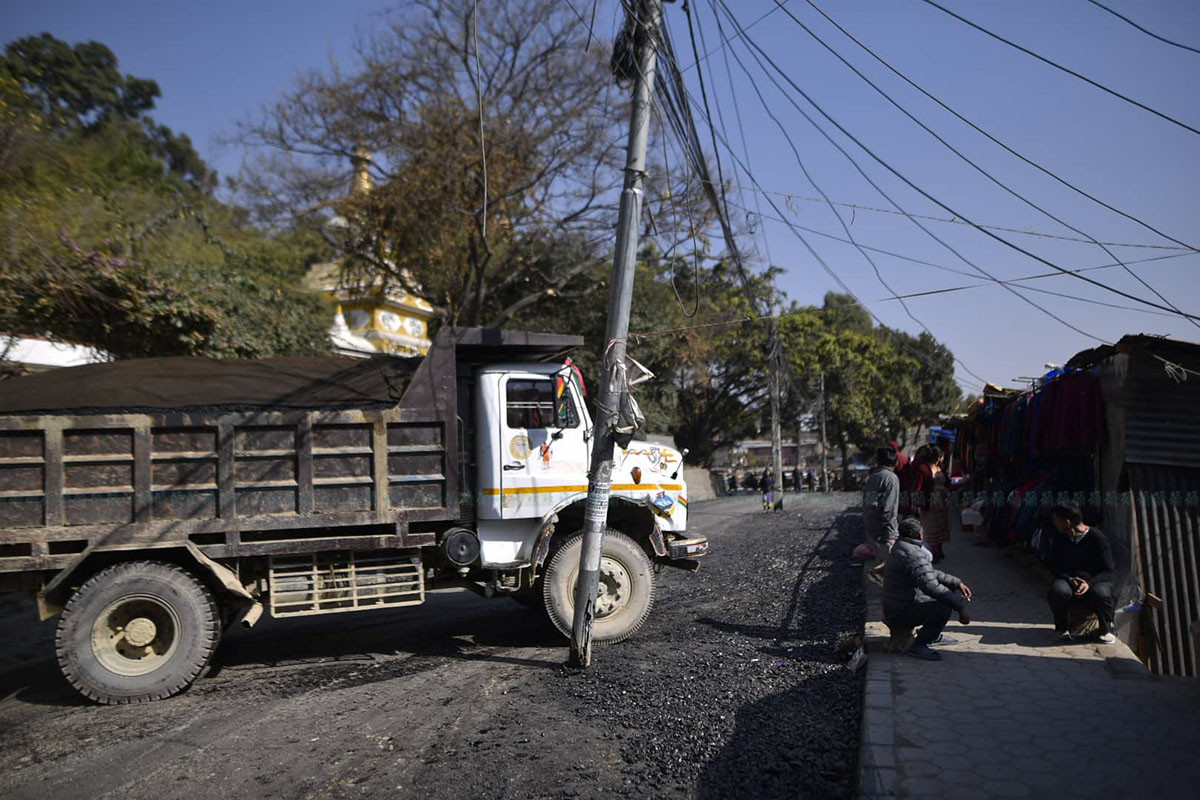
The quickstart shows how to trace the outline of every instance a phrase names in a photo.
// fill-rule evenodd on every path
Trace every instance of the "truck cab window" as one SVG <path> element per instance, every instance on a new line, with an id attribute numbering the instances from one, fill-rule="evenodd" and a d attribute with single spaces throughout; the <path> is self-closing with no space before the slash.
<path id="1" fill-rule="evenodd" d="M 507 384 L 506 395 L 506 413 L 507 423 L 510 428 L 538 429 L 547 428 L 573 428 L 581 424 L 570 391 L 564 387 L 561 397 L 556 398 L 554 379 L 510 379 Z"/>

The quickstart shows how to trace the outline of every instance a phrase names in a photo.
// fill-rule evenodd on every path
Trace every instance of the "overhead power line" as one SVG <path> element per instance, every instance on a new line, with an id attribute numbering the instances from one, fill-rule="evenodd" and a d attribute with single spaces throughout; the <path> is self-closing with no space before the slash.
<path id="1" fill-rule="evenodd" d="M 787 15 L 812 38 L 897 109 L 951 152 L 994 184 L 1012 196 L 1055 222 L 1084 237 L 1091 243 L 1101 247 L 1113 260 L 1122 261 L 1112 251 L 1089 234 L 1052 213 L 1017 191 L 975 162 L 908 110 L 821 38 L 788 9 L 784 9 Z M 1162 301 L 1169 309 L 1186 317 L 1182 311 L 1145 280 L 1131 269 L 1123 265 L 1126 272 Z M 1190 320 L 1199 329 L 1200 321 Z"/>
<path id="2" fill-rule="evenodd" d="M 858 247 L 908 262 L 968 277 L 978 277 L 978 273 L 952 267 L 899 253 L 894 251 L 857 242 Z M 778 216 L 764 215 L 759 211 L 734 203 L 733 206 L 747 215 L 757 216 L 762 219 L 793 225 L 800 230 L 827 239 L 854 246 L 856 242 L 846 238 L 817 229 L 800 225 Z M 1054 271 L 1008 279 L 992 279 L 988 283 L 1002 285 L 1009 285 L 1047 278 L 1062 277 L 1062 273 Z M 1198 255 L 1190 252 L 1180 252 L 1123 262 L 1125 264 L 1141 264 Z M 1116 262 L 1085 267 L 1069 268 L 1070 272 L 1087 272 L 1120 267 L 1124 264 Z M 1123 308 L 1177 318 L 1177 313 L 1133 306 L 1119 306 Z M 1084 302 L 1100 302 L 1075 297 Z"/>
<path id="3" fill-rule="evenodd" d="M 875 261 L 865 249 L 859 246 L 845 220 L 837 212 L 827 194 L 815 180 L 808 170 L 799 151 L 784 125 L 775 114 L 766 100 L 753 77 L 734 50 L 733 57 L 750 80 L 752 88 L 766 114 L 776 125 L 788 143 L 799 166 L 806 179 L 823 198 L 839 222 L 847 238 L 871 267 L 879 283 L 892 295 L 898 297 L 896 290 L 887 282 Z M 907 316 L 930 336 L 935 336 L 927 325 L 913 313 L 908 304 L 901 299 L 900 303 Z M 979 380 L 983 380 L 960 360 L 956 359 L 963 370 Z M 722 36 L 724 30 L 719 26 Z"/>
<path id="4" fill-rule="evenodd" d="M 1194 134 L 1200 135 L 1200 130 L 1150 106 L 1134 99 L 1078 72 L 1060 64 L 1004 37 L 946 8 L 934 0 L 923 0 L 921 1 L 935 8 L 980 32 L 1028 55 L 1056 69 L 1072 76 L 1112 96 L 1124 101 Z"/>
<path id="5" fill-rule="evenodd" d="M 789 199 L 825 205 L 830 204 L 852 210 L 909 217 L 950 224 L 971 227 L 969 223 L 961 219 L 876 207 L 859 203 L 832 200 L 827 202 L 821 198 L 777 190 L 766 189 L 765 193 L 772 194 Z M 995 231 L 1086 244 L 1096 244 L 1092 239 L 1050 233 L 1036 230 L 980 223 L 980 227 Z M 1185 246 L 1122 242 L 1110 242 L 1100 241 L 1101 246 L 1176 251 L 1186 254 L 1200 252 Z M 729 188 L 742 190 L 748 187 L 734 185 Z"/>
<path id="6" fill-rule="evenodd" d="M 681 111 L 673 115 L 681 118 L 686 117 L 684 136 L 697 146 L 693 149 L 698 159 L 696 169 L 703 177 L 708 174 L 702 151 L 698 145 L 699 140 L 689 109 L 693 104 L 700 110 L 701 104 L 687 90 L 682 81 L 682 74 L 675 73 L 664 94 L 668 105 L 681 107 Z M 877 324 L 884 325 L 880 318 L 868 309 L 854 292 L 830 266 L 795 227 L 791 227 L 791 231 L 826 273 L 871 316 Z M 761 186 L 746 164 L 741 162 L 726 135 L 718 130 L 709 113 L 705 115 L 715 147 L 718 136 L 734 161 L 761 192 Z M 731 230 L 732 226 L 724 216 L 728 203 L 718 202 L 715 190 L 711 185 L 711 179 L 702 178 L 710 192 L 710 199 L 721 222 L 723 230 Z M 782 212 L 770 197 L 763 197 L 782 218 Z M 920 352 L 914 349 L 913 353 L 920 360 L 925 360 Z M 671 99 L 671 92 L 677 93 L 676 99 Z M 667 59 L 668 63 L 675 64 L 674 59 Z"/>
<path id="7" fill-rule="evenodd" d="M 880 284 L 894 297 L 898 297 L 896 290 L 885 280 L 881 272 L 869 254 L 854 241 L 854 237 L 847 225 L 836 212 L 845 234 L 872 268 Z M 747 144 L 740 107 L 737 101 L 737 92 L 733 92 L 734 107 L 746 165 L 749 170 L 751 166 L 750 152 Z M 793 152 L 798 164 L 811 184 L 833 208 L 832 202 L 808 172 L 798 150 L 793 146 Z M 786 130 L 770 108 L 758 87 L 752 79 L 751 83 L 757 97 L 764 110 L 786 136 Z M 915 315 L 904 300 L 900 299 L 901 306 L 909 318 L 934 339 L 937 338 L 926 324 Z M 730 48 L 723 48 L 722 53 L 730 88 L 733 84 L 732 71 L 729 64 Z M 969 368 L 961 358 L 954 356 L 954 361 L 968 374 L 981 382 L 985 382 L 983 378 Z M 711 9 L 722 41 L 727 41 L 720 17 L 715 9 Z M 754 199 L 756 209 L 761 217 L 760 193 L 755 192 Z M 725 125 L 718 102 L 717 106 L 719 122 L 724 133 Z M 732 55 L 744 72 L 749 75 L 735 51 Z M 696 26 L 700 33 L 701 41 L 704 41 L 703 28 L 698 19 Z M 768 242 L 765 229 L 762 234 L 764 242 Z M 737 163 L 733 165 L 736 175 Z M 769 243 L 766 247 L 769 255 Z M 782 4 L 775 7 L 782 8 Z M 717 98 L 716 91 L 713 98 Z"/>
<path id="8" fill-rule="evenodd" d="M 1168 39 L 1149 30 L 1111 8 L 1096 0 L 1085 0 L 1098 7 L 1128 24 L 1148 36 L 1166 44 L 1195 53 L 1200 53 L 1200 49 Z"/>
<path id="9" fill-rule="evenodd" d="M 706 61 L 714 54 L 725 49 L 728 45 L 728 41 L 723 39 L 722 43 L 709 50 L 705 44 L 705 52 L 701 55 L 690 65 L 681 69 L 681 73 L 685 73 Z M 755 26 L 774 13 L 782 7 L 778 5 L 769 9 L 753 20 L 744 27 L 748 30 Z M 785 5 L 790 0 L 784 0 Z"/>
<path id="10" fill-rule="evenodd" d="M 658 94 L 662 99 L 659 108 L 679 142 L 687 160 L 691 162 L 718 218 L 724 235 L 732 236 L 732 228 L 726 210 L 718 200 L 690 110 L 693 105 L 700 106 L 683 83 L 681 70 L 669 42 L 665 24 L 660 30 L 660 49 L 659 56 L 670 69 L 671 80 L 663 79 L 661 71 L 658 76 Z M 882 321 L 866 307 L 793 226 L 792 230 L 823 268 L 854 300 L 856 304 L 868 312 L 877 324 L 883 325 Z M 762 194 L 762 188 L 743 163 L 741 168 Z M 567 5 L 581 23 L 586 24 L 583 15 L 567 0 Z M 722 134 L 722 142 L 736 162 L 737 157 L 727 139 Z M 767 197 L 768 202 L 784 222 L 788 223 L 778 206 Z M 955 380 L 968 389 L 979 388 L 956 377 Z M 744 285 L 749 281 L 743 269 L 738 270 Z M 920 360 L 924 360 L 923 354 L 913 349 L 913 354 Z M 731 43 L 722 33 L 723 44 L 727 46 Z M 678 92 L 678 97 L 673 99 L 673 92 Z"/>
<path id="11" fill-rule="evenodd" d="M 874 160 L 909 187 L 954 216 L 962 219 L 978 231 L 1009 248 L 1064 274 L 1073 274 L 1050 261 L 982 227 L 969 217 L 929 193 L 883 159 L 831 115 L 806 92 L 750 37 L 742 32 L 740 37 L 762 56 L 798 94 L 830 123 Z M 1076 275 L 1079 279 L 1131 300 L 1162 310 L 1173 311 L 1170 307 L 1136 296 L 1081 275 Z M 803 111 L 798 105 L 791 101 L 793 105 L 833 144 L 849 158 L 848 154 Z M 987 274 L 914 220 L 920 227 L 982 274 Z M 896 207 L 901 208 L 859 168 L 861 174 Z M 724 0 L 714 0 L 723 7 L 727 16 L 736 22 Z M 1185 312 L 1178 312 L 1181 316 L 1193 319 L 1200 318 Z M 1063 322 L 1082 334 L 1077 327 Z M 1103 341 L 1098 337 L 1086 334 L 1091 338 Z M 1043 313 L 1051 313 L 1042 308 Z"/>
<path id="12" fill-rule="evenodd" d="M 763 65 L 763 59 L 795 90 L 827 118 L 833 121 L 758 44 L 742 30 L 724 0 L 714 0 L 738 30 L 739 35 L 747 46 L 747 50 L 763 71 L 793 108 L 854 167 L 857 172 L 883 197 L 900 212 L 904 210 L 865 170 L 852 155 L 801 106 L 787 92 Z M 1005 285 L 1005 289 L 1021 300 L 1072 330 L 1087 338 L 1107 344 L 1111 343 L 1074 325 L 1022 294 L 1014 287 Z M 943 239 L 939 237 L 917 219 L 908 216 L 909 221 L 982 276 L 998 281 L 996 277 L 973 262 Z M 841 131 L 878 161 L 883 162 L 844 129 L 838 126 Z M 768 199 L 773 208 L 779 213 L 778 206 Z M 912 186 L 913 184 L 892 171 Z M 795 234 L 795 229 L 789 226 Z"/>
<path id="13" fill-rule="evenodd" d="M 806 0 L 815 10 L 849 39 L 888 70 L 953 116 L 1007 152 L 1070 190 L 1112 212 L 1129 220 L 1167 240 L 1190 250 L 1200 250 L 1167 234 L 1140 218 L 1113 206 L 1063 178 L 1039 163 L 1016 150 L 915 82 L 851 33 L 812 0 Z"/>

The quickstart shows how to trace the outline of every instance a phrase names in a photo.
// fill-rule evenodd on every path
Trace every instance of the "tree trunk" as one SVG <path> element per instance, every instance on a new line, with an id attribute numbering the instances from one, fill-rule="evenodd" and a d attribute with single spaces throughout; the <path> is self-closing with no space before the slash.
<path id="1" fill-rule="evenodd" d="M 844 436 L 840 440 L 840 449 L 842 461 L 842 471 L 841 481 L 842 489 L 845 490 L 849 485 L 849 477 L 848 446 L 847 441 Z"/>

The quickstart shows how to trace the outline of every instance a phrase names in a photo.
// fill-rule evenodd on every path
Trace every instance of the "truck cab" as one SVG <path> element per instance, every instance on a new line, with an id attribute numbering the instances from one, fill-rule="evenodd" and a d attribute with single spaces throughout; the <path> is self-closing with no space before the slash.
<path id="1" fill-rule="evenodd" d="M 475 390 L 477 484 L 474 490 L 482 566 L 495 569 L 528 564 L 535 555 L 527 538 L 530 522 L 540 523 L 585 500 L 594 428 L 579 383 L 573 380 L 570 366 L 531 363 L 491 365 L 476 372 Z M 671 448 L 636 441 L 615 453 L 612 494 L 626 503 L 641 507 L 661 535 L 682 534 L 687 528 L 686 486 L 682 474 L 682 454 Z"/>

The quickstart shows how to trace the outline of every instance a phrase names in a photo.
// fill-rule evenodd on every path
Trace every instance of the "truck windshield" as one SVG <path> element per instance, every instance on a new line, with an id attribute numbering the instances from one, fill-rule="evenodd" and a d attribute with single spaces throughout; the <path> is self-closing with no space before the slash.
<path id="1" fill-rule="evenodd" d="M 507 384 L 506 397 L 506 411 L 507 423 L 510 428 L 536 429 L 541 428 L 574 428 L 580 424 L 571 393 L 566 387 L 556 398 L 555 379 L 542 379 L 510 379 Z"/>

